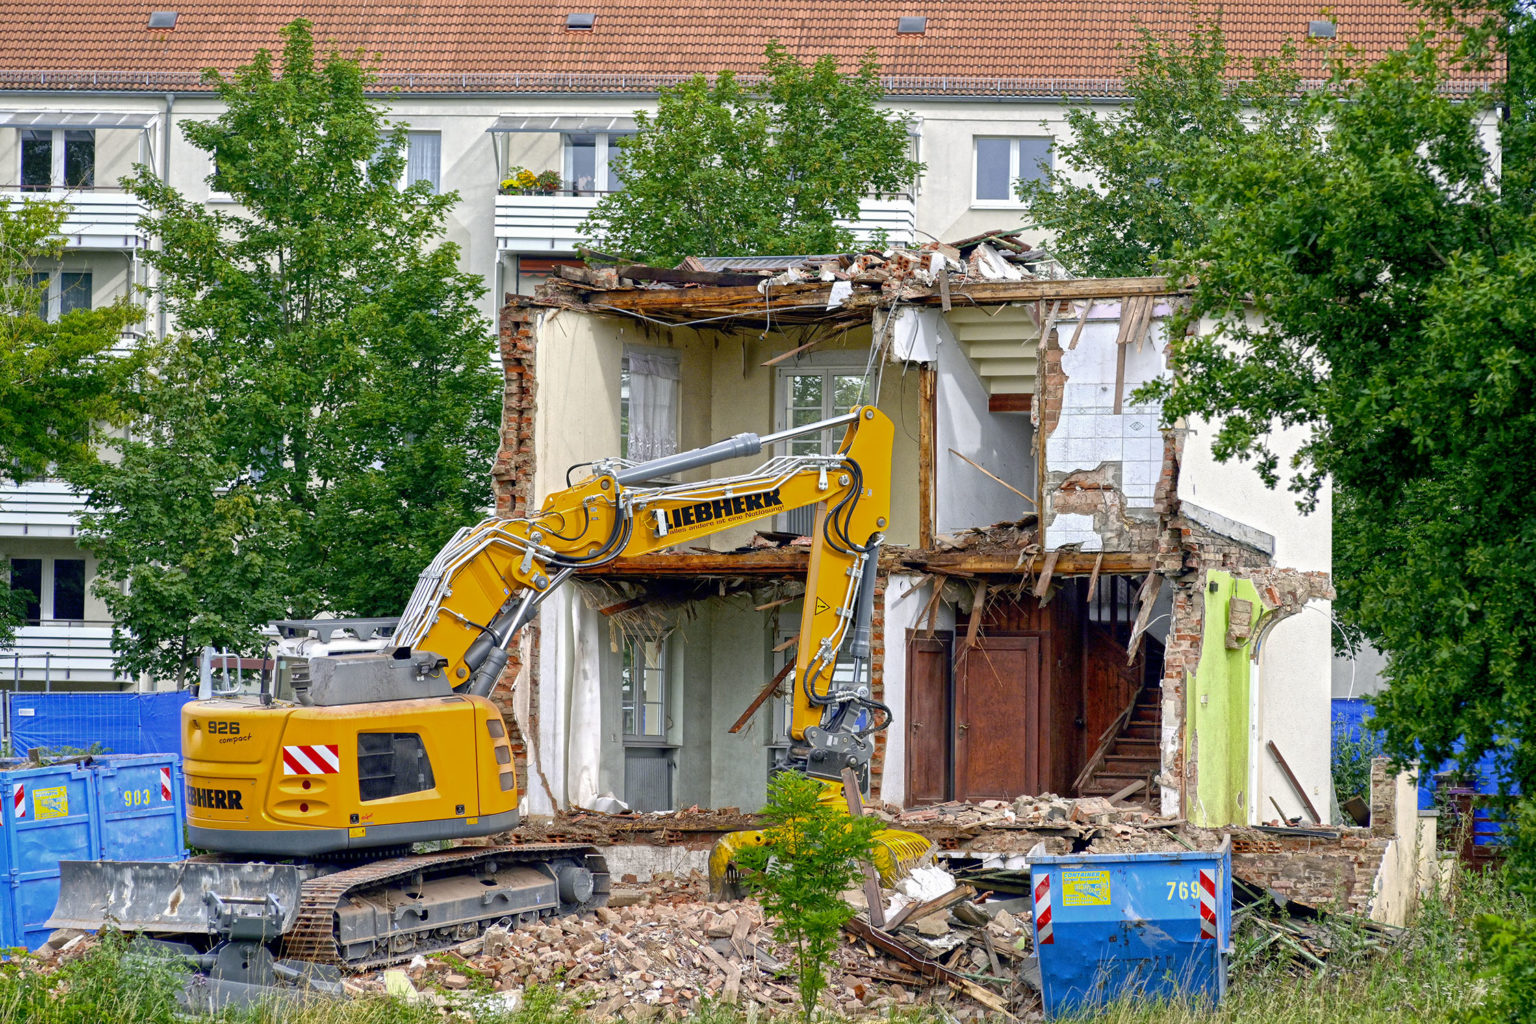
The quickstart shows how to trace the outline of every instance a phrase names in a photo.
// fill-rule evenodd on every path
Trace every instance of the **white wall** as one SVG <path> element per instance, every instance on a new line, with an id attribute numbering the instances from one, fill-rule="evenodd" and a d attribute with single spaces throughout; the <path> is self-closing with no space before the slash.
<path id="1" fill-rule="evenodd" d="M 1034 512 L 1034 506 L 950 453 L 950 449 L 961 452 L 1026 492 L 1033 491 L 1036 477 L 1033 428 L 1028 413 L 990 413 L 986 389 L 945 321 L 936 317 L 934 456 L 935 533 L 941 533 L 1014 521 Z"/>

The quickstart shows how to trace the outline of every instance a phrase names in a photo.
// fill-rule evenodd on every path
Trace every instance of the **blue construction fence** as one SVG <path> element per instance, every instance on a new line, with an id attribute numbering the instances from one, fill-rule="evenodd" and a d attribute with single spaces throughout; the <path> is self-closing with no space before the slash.
<path id="1" fill-rule="evenodd" d="M 1448 795 L 1460 792 L 1485 797 L 1499 797 L 1504 777 L 1494 754 L 1486 753 L 1468 772 L 1460 773 L 1453 761 L 1442 764 L 1437 772 L 1421 771 L 1418 783 L 1418 800 L 1421 811 L 1437 807 L 1436 793 L 1438 787 L 1449 786 Z M 1366 726 L 1372 711 L 1369 702 L 1361 698 L 1333 698 L 1332 703 L 1332 735 L 1335 746 L 1343 739 L 1358 741 L 1362 736 L 1381 735 Z M 1479 814 L 1479 826 L 1475 830 L 1477 843 L 1496 842 L 1500 829 L 1497 821 L 1490 818 L 1484 825 L 1485 812 Z M 1508 793 L 1519 794 L 1519 786 L 1510 784 Z"/>
<path id="2" fill-rule="evenodd" d="M 144 693 L 21 693 L 6 693 L 5 721 L 11 754 L 24 757 L 30 749 L 95 751 L 124 755 L 180 753 L 180 710 L 194 695 L 188 691 Z"/>

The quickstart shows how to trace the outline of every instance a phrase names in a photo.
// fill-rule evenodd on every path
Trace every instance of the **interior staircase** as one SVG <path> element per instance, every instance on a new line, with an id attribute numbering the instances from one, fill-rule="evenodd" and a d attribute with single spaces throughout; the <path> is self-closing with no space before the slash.
<path id="1" fill-rule="evenodd" d="M 1128 716 L 1110 742 L 1100 764 L 1079 788 L 1079 795 L 1109 797 L 1138 780 L 1144 784 L 1143 789 L 1126 799 L 1132 802 L 1145 802 L 1157 791 L 1151 780 L 1160 772 L 1160 745 L 1162 714 L 1162 691 L 1159 685 L 1146 685 L 1140 690 Z"/>

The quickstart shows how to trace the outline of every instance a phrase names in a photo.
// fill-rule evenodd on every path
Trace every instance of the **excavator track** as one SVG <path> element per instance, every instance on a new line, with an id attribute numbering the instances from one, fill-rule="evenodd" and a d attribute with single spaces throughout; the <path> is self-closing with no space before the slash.
<path id="1" fill-rule="evenodd" d="M 610 887 L 606 863 L 593 846 L 558 843 L 463 847 L 437 853 L 393 857 L 335 871 L 305 881 L 301 887 L 298 915 L 282 938 L 283 957 L 357 970 L 405 961 L 418 954 L 449 948 L 476 936 L 496 922 L 515 927 L 558 914 L 578 913 L 606 904 Z M 479 896 L 488 912 L 476 919 L 455 918 L 444 924 L 435 923 L 431 912 L 442 907 L 426 891 L 432 882 L 463 886 L 464 879 L 478 880 L 489 889 L 495 885 L 482 879 L 490 868 L 531 878 L 548 873 L 539 889 L 558 892 L 557 899 L 532 899 L 516 906 L 511 898 L 534 889 L 509 889 L 511 897 L 494 892 Z M 357 910 L 390 909 L 388 928 L 372 934 L 372 941 L 343 942 L 343 912 L 366 922 L 371 914 Z M 591 877 L 590 891 L 568 892 L 556 876 L 560 870 L 583 866 Z"/>

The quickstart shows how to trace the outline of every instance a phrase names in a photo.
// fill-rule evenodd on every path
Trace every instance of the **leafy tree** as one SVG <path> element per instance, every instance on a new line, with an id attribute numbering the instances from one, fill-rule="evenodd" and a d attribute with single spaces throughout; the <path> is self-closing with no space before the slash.
<path id="1" fill-rule="evenodd" d="M 184 125 L 187 140 L 213 157 L 212 185 L 237 200 L 238 213 L 191 202 L 142 166 L 125 183 L 154 213 L 144 222 L 163 244 L 150 254 L 177 331 L 158 355 L 145 393 L 146 419 L 135 440 L 119 444 L 121 460 L 93 473 L 83 541 L 101 558 L 100 592 L 120 624 L 115 644 L 124 668 L 175 675 L 184 671 L 204 643 L 251 650 L 260 624 L 281 615 L 384 614 L 401 609 L 417 574 L 454 530 L 481 517 L 489 499 L 484 475 L 496 448 L 500 392 L 487 325 L 476 309 L 482 283 L 456 269 L 458 249 L 441 239 L 444 216 L 458 196 L 433 194 L 425 182 L 402 188 L 405 138 L 364 95 L 371 73 L 356 60 L 333 54 L 317 61 L 306 21 L 288 26 L 280 68 L 265 50 L 232 77 L 206 76 L 227 109 L 217 119 Z"/>
<path id="2" fill-rule="evenodd" d="M 142 357 L 115 352 L 122 331 L 142 318 L 142 311 L 125 298 L 103 308 L 74 310 L 52 321 L 39 314 L 47 294 L 49 270 L 61 256 L 66 242 L 59 233 L 70 208 L 64 203 L 35 200 L 13 203 L 0 198 L 0 480 L 22 482 L 52 473 L 65 474 L 94 461 L 103 426 L 122 423 L 133 406 L 132 388 Z M 24 609 L 24 594 L 9 590 L 9 563 L 0 564 L 0 650 L 11 646 Z"/>
<path id="3" fill-rule="evenodd" d="M 1142 29 L 1142 47 L 1133 57 L 1126 76 L 1127 104 L 1107 114 L 1083 104 L 1066 108 L 1067 134 L 1056 150 L 1061 159 L 1042 178 L 1019 181 L 1016 190 L 1034 226 L 1056 232 L 1051 252 L 1079 273 L 1095 276 L 1131 276 L 1150 273 L 1159 262 L 1209 235 L 1208 221 L 1215 211 L 1197 201 L 1212 170 L 1201 161 L 1211 151 L 1263 144 L 1282 150 L 1300 149 L 1315 132 L 1318 109 L 1295 101 L 1300 83 L 1293 48 L 1288 44 L 1271 58 L 1243 58 L 1230 53 L 1218 24 L 1201 23 L 1185 38 L 1162 39 Z"/>
<path id="4" fill-rule="evenodd" d="M 1115 268 L 1149 265 L 1196 283 L 1184 319 L 1204 318 L 1208 329 L 1179 343 L 1176 378 L 1156 385 L 1167 419 L 1208 419 L 1217 456 L 1249 459 L 1273 486 L 1284 476 L 1306 509 L 1324 485 L 1334 488 L 1334 567 L 1341 613 L 1387 656 L 1390 688 L 1377 698 L 1375 725 L 1384 728 L 1387 752 L 1400 760 L 1472 762 L 1491 749 L 1527 793 L 1536 779 L 1536 619 L 1525 613 L 1530 579 L 1536 574 L 1536 517 L 1526 481 L 1536 450 L 1536 226 L 1532 218 L 1530 16 L 1512 4 L 1456 22 L 1453 31 L 1424 31 L 1372 66 L 1336 65 L 1327 89 L 1296 97 L 1279 130 L 1268 130 L 1262 109 L 1254 131 L 1198 132 L 1141 143 L 1115 131 L 1088 136 L 1088 169 L 1128 160 L 1135 144 L 1152 145 L 1189 219 Z M 1181 54 L 1173 69 L 1134 84 L 1158 112 L 1142 123 L 1206 123 L 1226 101 L 1179 84 L 1194 76 L 1212 86 L 1220 68 L 1207 51 Z M 1125 239 L 1148 239 L 1166 225 L 1154 215 L 1086 217 L 1078 251 L 1123 253 Z M 1488 93 L 1451 89 L 1453 73 L 1484 69 L 1497 53 L 1510 58 L 1509 86 Z M 1293 428 L 1306 439 L 1285 466 L 1270 441 L 1275 426 Z M 1483 132 L 1509 141 L 1503 165 L 1484 148 Z M 1508 119 L 1489 112 L 1507 103 Z"/>
<path id="5" fill-rule="evenodd" d="M 656 113 L 637 112 L 638 134 L 622 139 L 618 173 L 623 189 L 602 198 L 582 228 L 591 245 L 601 250 L 660 263 L 673 263 L 689 255 L 839 252 L 853 247 L 853 235 L 836 221 L 857 218 L 860 200 L 871 192 L 905 191 L 922 167 L 908 157 L 910 116 L 881 111 L 882 90 L 873 56 L 866 57 L 855 73 L 841 74 L 835 58 L 827 54 L 806 67 L 774 40 L 767 45 L 763 84 L 750 87 L 725 70 L 711 84 L 702 74 L 661 92 Z"/>
<path id="6" fill-rule="evenodd" d="M 841 896 L 862 877 L 860 863 L 872 857 L 875 834 L 884 826 L 874 817 L 850 817 L 840 795 L 835 802 L 823 802 L 825 783 L 793 771 L 780 773 L 770 779 L 768 800 L 761 814 L 768 824 L 761 845 L 746 848 L 739 855 L 747 885 L 756 891 L 765 910 L 774 920 L 775 936 L 794 946 L 803 1017 L 808 1023 L 827 981 L 826 966 L 836 948 L 841 927 L 855 913 Z"/>

